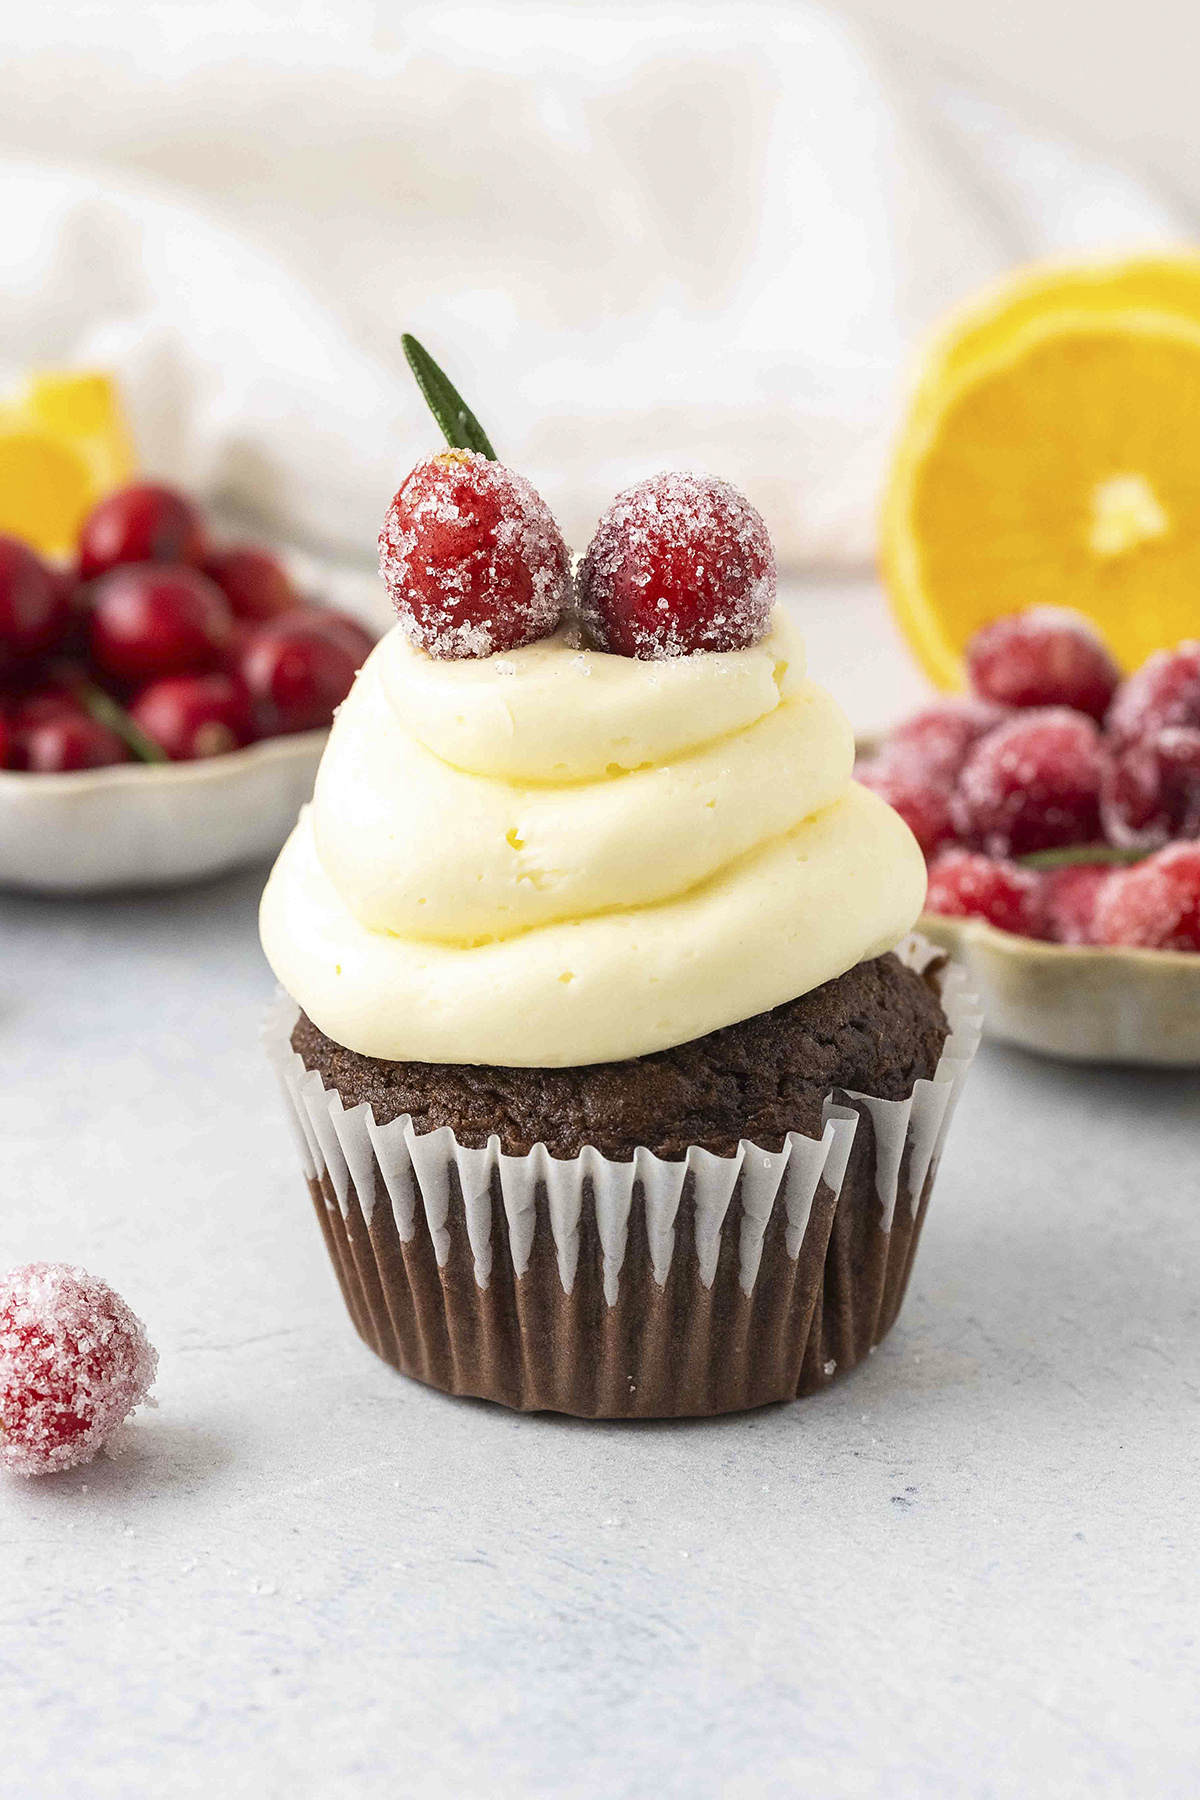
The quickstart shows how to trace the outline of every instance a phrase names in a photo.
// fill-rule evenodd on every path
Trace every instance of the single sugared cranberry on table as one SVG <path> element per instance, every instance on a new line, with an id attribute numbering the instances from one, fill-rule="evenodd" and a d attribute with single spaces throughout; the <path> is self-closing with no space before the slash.
<path id="1" fill-rule="evenodd" d="M 89 649 L 94 664 L 104 675 L 135 685 L 162 675 L 198 672 L 214 665 L 232 629 L 232 615 L 223 592 L 197 568 L 149 565 L 114 569 L 98 580 L 93 588 L 89 627 Z"/>
<path id="2" fill-rule="evenodd" d="M 28 726 L 22 731 L 20 741 L 21 766 L 30 773 L 54 774 L 112 766 L 132 760 L 132 753 L 123 739 L 109 727 L 85 714 L 63 712 L 59 716 L 45 718 Z"/>
<path id="3" fill-rule="evenodd" d="M 549 636 L 559 625 L 570 591 L 570 555 L 552 514 L 528 479 L 476 452 L 452 448 L 424 460 L 410 472 L 389 506 L 379 538 L 380 568 L 400 623 L 408 638 L 438 659 L 477 658 L 517 648 Z"/>
<path id="4" fill-rule="evenodd" d="M 46 1474 L 91 1461 L 137 1406 L 147 1400 L 159 1361 L 140 1320 L 109 1285 L 79 1268 L 61 1264 L 34 1263 L 12 1269 L 0 1277 L 0 1467 L 22 1475 Z"/>
<path id="5" fill-rule="evenodd" d="M 765 636 L 776 592 L 776 561 L 766 522 L 745 497 L 727 482 L 702 474 L 665 471 L 620 493 L 601 519 L 579 571 L 579 608 L 590 639 L 600 650 L 644 660 L 744 649 Z"/>
<path id="6" fill-rule="evenodd" d="M 252 546 L 231 546 L 212 552 L 203 563 L 204 572 L 223 590 L 235 618 L 256 623 L 265 621 L 297 608 L 301 603 L 288 575 L 278 560 L 266 550 Z"/>
<path id="7" fill-rule="evenodd" d="M 208 537 L 201 511 L 192 500 L 171 487 L 156 482 L 139 482 L 113 493 L 96 505 L 81 527 L 79 542 L 79 573 L 87 581 L 117 566 L 146 563 L 201 565 L 207 553 Z"/>
<path id="8" fill-rule="evenodd" d="M 1100 837 L 1099 799 L 1108 754 L 1093 719 L 1062 707 L 1023 711 L 982 739 L 970 754 L 952 796 L 951 812 L 959 838 L 997 858 L 1063 845 L 1093 842 Z"/>
<path id="9" fill-rule="evenodd" d="M 890 763 L 926 776 L 929 780 L 951 784 L 957 776 L 975 744 L 1011 716 L 1009 709 L 970 696 L 937 703 L 921 711 L 892 731 L 882 747 L 882 756 Z"/>
<path id="10" fill-rule="evenodd" d="M 1046 935 L 1055 942 L 1074 945 L 1089 945 L 1093 943 L 1096 905 L 1113 872 L 1112 867 L 1099 864 L 1073 864 L 1046 872 L 1043 876 Z"/>
<path id="11" fill-rule="evenodd" d="M 1103 718 L 1120 680 L 1120 669 L 1093 624 L 1080 613 L 1049 606 L 1036 606 L 996 619 L 976 632 L 966 647 L 965 660 L 972 687 L 979 696 L 1005 706 L 1019 708 L 1070 707 L 1099 721 Z"/>
<path id="12" fill-rule="evenodd" d="M 944 843 L 955 836 L 950 813 L 949 791 L 944 783 L 929 778 L 884 755 L 857 766 L 854 779 L 876 793 L 898 812 L 912 832 L 927 860 Z"/>
<path id="13" fill-rule="evenodd" d="M 930 868 L 925 910 L 946 916 L 983 918 L 1001 930 L 1033 937 L 1043 937 L 1045 928 L 1043 882 L 1037 872 L 969 850 L 953 848 L 942 851 Z"/>
<path id="14" fill-rule="evenodd" d="M 0 653 L 8 651 L 7 661 L 14 663 L 55 649 L 66 636 L 72 622 L 71 583 L 58 571 L 47 567 L 33 551 L 15 537 L 0 534 Z"/>
<path id="15" fill-rule="evenodd" d="M 1200 952 L 1200 843 L 1173 843 L 1132 868 L 1114 871 L 1097 904 L 1094 923 L 1095 942 L 1106 945 Z"/>
<path id="16" fill-rule="evenodd" d="M 1189 640 L 1172 649 L 1154 652 L 1119 688 L 1106 719 L 1106 729 L 1115 748 L 1119 751 L 1151 739 L 1164 729 L 1174 727 L 1200 727 L 1200 640 Z"/>
<path id="17" fill-rule="evenodd" d="M 285 617 L 257 628 L 244 646 L 238 662 L 238 670 L 249 691 L 257 728 L 261 736 L 276 736 L 328 726 L 372 646 L 370 638 L 361 628 L 335 614 L 323 615 L 314 610 Z"/>
<path id="18" fill-rule="evenodd" d="M 249 692 L 240 677 L 221 671 L 163 678 L 146 686 L 128 708 L 134 721 L 149 738 L 160 746 L 172 761 L 197 760 L 233 751 L 252 742 L 256 734 Z"/>
<path id="19" fill-rule="evenodd" d="M 1101 816 L 1106 838 L 1118 846 L 1150 852 L 1177 838 L 1189 839 L 1200 837 L 1200 727 L 1168 726 L 1112 756 L 1101 791 Z"/>

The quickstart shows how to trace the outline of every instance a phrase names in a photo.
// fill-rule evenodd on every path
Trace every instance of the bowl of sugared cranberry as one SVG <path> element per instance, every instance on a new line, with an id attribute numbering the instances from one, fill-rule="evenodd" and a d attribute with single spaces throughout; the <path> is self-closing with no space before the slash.
<path id="1" fill-rule="evenodd" d="M 899 810 L 918 838 L 930 869 L 923 931 L 967 962 L 986 1003 L 992 1034 L 1034 1049 L 1076 1058 L 1172 1065 L 1200 1064 L 1200 640 L 1163 648 L 1125 678 L 1091 623 L 1066 610 L 1039 606 L 986 624 L 966 646 L 969 695 L 933 705 L 895 729 L 860 762 L 855 774 Z"/>
<path id="2" fill-rule="evenodd" d="M 289 562 L 256 545 L 216 543 L 201 509 L 188 496 L 155 482 L 141 482 L 108 496 L 84 521 L 73 568 L 51 567 L 16 537 L 0 536 L 0 886 L 65 892 L 172 883 L 210 875 L 269 855 L 281 844 L 309 792 L 329 724 L 375 639 L 359 621 L 301 593 Z"/>

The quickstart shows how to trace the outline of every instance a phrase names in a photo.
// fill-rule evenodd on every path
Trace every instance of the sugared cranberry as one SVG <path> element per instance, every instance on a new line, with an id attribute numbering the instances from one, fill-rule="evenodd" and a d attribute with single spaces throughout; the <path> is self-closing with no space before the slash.
<path id="1" fill-rule="evenodd" d="M 427 459 L 412 470 L 390 504 L 379 539 L 380 567 L 401 626 L 412 641 L 438 659 L 474 658 L 517 648 L 550 635 L 559 625 L 570 590 L 570 558 L 561 533 L 547 506 L 526 478 L 477 453 L 452 449 Z"/>
<path id="2" fill-rule="evenodd" d="M 1100 837 L 1099 796 L 1107 757 L 1098 729 L 1090 718 L 1062 707 L 1023 712 L 982 739 L 971 753 L 961 773 L 950 807 L 958 836 L 993 856 L 1006 856 L 1071 843 L 1088 843 Z"/>
<path id="3" fill-rule="evenodd" d="M 922 710 L 890 733 L 883 747 L 883 756 L 887 761 L 921 773 L 933 780 L 951 783 L 957 776 L 975 744 L 1011 716 L 1006 708 L 972 697 L 941 702 Z"/>
<path id="4" fill-rule="evenodd" d="M 892 762 L 885 756 L 858 766 L 855 771 L 855 779 L 876 793 L 898 812 L 910 829 L 928 861 L 939 846 L 953 838 L 954 831 L 950 815 L 949 791 L 945 785 L 925 778 L 918 772 Z"/>
<path id="5" fill-rule="evenodd" d="M 1083 615 L 1058 607 L 1037 606 L 995 620 L 975 633 L 966 648 L 965 659 L 972 686 L 979 696 L 1006 706 L 1022 708 L 1064 706 L 1102 720 L 1120 680 L 1120 670 L 1097 631 Z"/>
<path id="6" fill-rule="evenodd" d="M 22 734 L 22 766 L 33 773 L 58 773 L 109 766 L 131 761 L 131 752 L 123 739 L 106 725 L 82 713 L 74 714 L 63 712 L 59 716 L 46 718 L 27 727 Z"/>
<path id="7" fill-rule="evenodd" d="M 249 691 L 259 734 L 273 736 L 329 726 L 335 709 L 350 690 L 365 653 L 346 636 L 340 638 L 326 623 L 307 613 L 289 616 L 258 628 L 244 647 L 238 668 Z"/>
<path id="8" fill-rule="evenodd" d="M 192 501 L 170 487 L 152 482 L 140 482 L 120 490 L 99 503 L 84 522 L 79 539 L 79 569 L 85 581 L 123 564 L 158 563 L 198 565 L 206 558 L 207 536 L 201 513 Z"/>
<path id="9" fill-rule="evenodd" d="M 1101 792 L 1101 816 L 1106 836 L 1114 845 L 1151 852 L 1175 838 L 1200 838 L 1200 727 L 1170 726 L 1120 751 L 1110 762 Z"/>
<path id="10" fill-rule="evenodd" d="M 930 868 L 926 910 L 946 916 L 983 918 L 1004 931 L 1040 938 L 1044 930 L 1043 885 L 1040 876 L 1033 871 L 968 850 L 950 849 L 943 851 Z"/>
<path id="11" fill-rule="evenodd" d="M 1044 877 L 1044 900 L 1047 936 L 1054 941 L 1074 945 L 1088 945 L 1094 942 L 1095 907 L 1113 872 L 1111 866 L 1092 864 L 1073 864 L 1062 868 L 1047 871 Z"/>
<path id="12" fill-rule="evenodd" d="M 249 692 L 241 678 L 220 671 L 205 674 L 162 678 L 143 689 L 129 709 L 134 722 L 175 761 L 195 760 L 223 754 L 251 743 L 256 734 Z"/>
<path id="13" fill-rule="evenodd" d="M 36 656 L 56 647 L 65 637 L 72 621 L 71 584 L 61 574 L 48 568 L 23 542 L 10 536 L 0 535 L 0 654 L 7 650 L 9 662 Z"/>
<path id="14" fill-rule="evenodd" d="M 766 634 L 776 591 L 775 554 L 765 522 L 748 500 L 728 483 L 700 474 L 666 471 L 619 494 L 598 525 L 579 572 L 580 609 L 591 640 L 602 650 L 644 660 L 746 648 Z"/>
<path id="15" fill-rule="evenodd" d="M 1200 727 L 1200 639 L 1180 643 L 1174 650 L 1155 651 L 1119 688 L 1106 719 L 1106 730 L 1118 751 L 1143 742 L 1169 727 Z"/>
<path id="16" fill-rule="evenodd" d="M 1094 925 L 1095 941 L 1102 944 L 1200 952 L 1200 843 L 1172 844 L 1130 869 L 1114 871 L 1097 904 Z"/>
<path id="17" fill-rule="evenodd" d="M 114 569 L 97 582 L 93 591 L 89 638 L 91 657 L 99 670 L 118 680 L 136 684 L 163 675 L 195 672 L 213 666 L 233 625 L 228 603 L 220 589 L 196 568 L 147 566 Z"/>
<path id="18" fill-rule="evenodd" d="M 285 570 L 276 558 L 266 551 L 253 546 L 234 546 L 215 551 L 204 561 L 204 571 L 224 592 L 235 618 L 253 622 L 262 622 L 297 608 L 300 601 Z"/>
<path id="19" fill-rule="evenodd" d="M 159 1360 L 139 1319 L 109 1285 L 78 1268 L 37 1262 L 12 1269 L 0 1278 L 0 1467 L 28 1476 L 66 1469 L 90 1461 L 149 1392 Z"/>

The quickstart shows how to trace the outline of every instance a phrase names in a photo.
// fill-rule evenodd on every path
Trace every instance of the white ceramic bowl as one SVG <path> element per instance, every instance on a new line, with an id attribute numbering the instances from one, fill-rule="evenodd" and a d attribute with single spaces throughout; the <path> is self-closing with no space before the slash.
<path id="1" fill-rule="evenodd" d="M 328 732 L 321 730 L 261 741 L 245 749 L 191 763 L 127 764 L 55 775 L 0 771 L 0 887 L 60 893 L 168 886 L 206 878 L 273 855 L 281 847 L 310 791 Z M 277 548 L 298 587 L 381 632 L 393 621 L 380 582 L 373 572 L 323 563 L 304 554 Z"/>
<path id="2" fill-rule="evenodd" d="M 236 752 L 191 763 L 131 764 L 53 775 L 0 772 L 0 886 L 63 894 L 172 885 L 212 876 L 271 855 L 280 848 L 310 792 L 327 734 L 322 730 L 262 741 Z"/>
<path id="3" fill-rule="evenodd" d="M 1200 1066 L 1200 954 L 1120 947 L 1079 947 L 1049 943 L 1001 931 L 983 920 L 952 918 L 924 913 L 917 929 L 963 964 L 984 1005 L 987 1034 L 1038 1052 L 1075 1060 L 1169 1067 Z"/>

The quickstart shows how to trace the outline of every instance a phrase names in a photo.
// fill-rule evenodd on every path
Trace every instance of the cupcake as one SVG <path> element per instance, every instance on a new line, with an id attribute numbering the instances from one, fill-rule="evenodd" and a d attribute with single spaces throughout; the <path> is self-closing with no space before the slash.
<path id="1" fill-rule="evenodd" d="M 453 1393 L 601 1418 L 711 1414 L 808 1394 L 857 1363 L 891 1326 L 902 1300 L 946 1128 L 979 1032 L 958 977 L 909 934 L 925 895 L 922 853 L 896 811 L 851 780 L 853 734 L 834 702 L 806 676 L 801 636 L 774 599 L 774 559 L 762 519 L 725 483 L 677 474 L 642 484 L 614 502 L 573 581 L 555 522 L 530 484 L 479 452 L 452 450 L 417 466 L 395 497 L 380 543 L 400 623 L 373 650 L 335 721 L 314 791 L 263 893 L 262 942 L 283 990 L 267 1025 L 318 1218 L 354 1325 L 369 1346 L 405 1373 Z"/>

